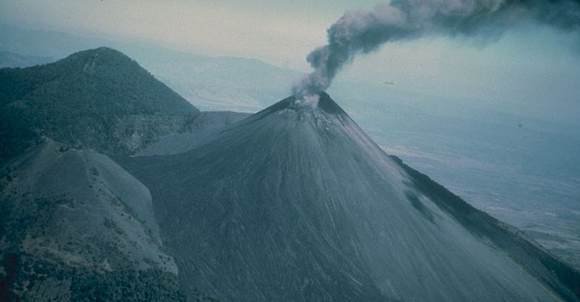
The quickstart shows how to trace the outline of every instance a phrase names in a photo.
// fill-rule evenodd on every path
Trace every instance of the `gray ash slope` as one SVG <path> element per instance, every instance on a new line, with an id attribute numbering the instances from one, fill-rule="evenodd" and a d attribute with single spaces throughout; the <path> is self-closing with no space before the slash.
<path id="1" fill-rule="evenodd" d="M 45 139 L 45 141 L 27 152 L 1 165 L 0 176 L 0 301 L 183 301 L 184 297 L 177 284 L 177 268 L 173 259 L 165 253 L 153 210 L 150 192 L 145 186 L 105 155 L 93 151 L 76 149 Z"/>
<path id="2" fill-rule="evenodd" d="M 165 135 L 159 137 L 157 141 L 151 143 L 135 154 L 135 156 L 168 155 L 173 154 L 183 153 L 203 144 L 217 136 L 220 131 L 249 116 L 249 113 L 243 113 L 227 111 L 204 111 L 196 118 L 187 130 L 179 133 L 172 133 Z"/>
<path id="3" fill-rule="evenodd" d="M 321 94 L 318 101 L 300 101 L 290 97 L 240 122 L 209 143 L 186 153 L 172 156 L 126 159 L 126 167 L 149 187 L 160 228 L 169 252 L 175 259 L 180 271 L 180 280 L 188 295 L 194 292 L 193 286 L 224 301 L 564 301 L 580 301 L 580 274 L 520 236 L 517 231 L 472 207 L 425 176 L 384 153 L 327 94 Z"/>

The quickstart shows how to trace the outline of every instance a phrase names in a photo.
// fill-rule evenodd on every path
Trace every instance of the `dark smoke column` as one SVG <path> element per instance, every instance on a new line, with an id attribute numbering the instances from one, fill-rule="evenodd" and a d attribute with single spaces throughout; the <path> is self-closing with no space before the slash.
<path id="1" fill-rule="evenodd" d="M 497 35 L 518 24 L 534 22 L 566 31 L 578 31 L 580 27 L 580 0 L 394 0 L 389 3 L 382 4 L 369 11 L 349 11 L 327 30 L 328 44 L 311 52 L 306 58 L 314 70 L 293 87 L 293 94 L 299 97 L 316 93 L 326 90 L 342 67 L 353 60 L 356 55 L 368 53 L 378 49 L 383 43 L 420 38 L 421 36 L 437 34 L 451 36 L 459 35 L 466 36 Z"/>

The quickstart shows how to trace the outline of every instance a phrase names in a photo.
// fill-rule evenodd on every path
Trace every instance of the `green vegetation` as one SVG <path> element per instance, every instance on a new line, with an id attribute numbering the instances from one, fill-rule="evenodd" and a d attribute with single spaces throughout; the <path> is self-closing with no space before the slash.
<path id="1" fill-rule="evenodd" d="M 3 143 L 0 149 L 0 158 L 5 158 L 20 152 L 40 135 L 47 136 L 63 143 L 88 147 L 110 154 L 131 154 L 164 134 L 184 131 L 189 127 L 200 112 L 185 100 L 151 75 L 134 61 L 117 51 L 105 47 L 77 53 L 55 63 L 22 69 L 14 68 L 0 69 L 0 138 Z"/>

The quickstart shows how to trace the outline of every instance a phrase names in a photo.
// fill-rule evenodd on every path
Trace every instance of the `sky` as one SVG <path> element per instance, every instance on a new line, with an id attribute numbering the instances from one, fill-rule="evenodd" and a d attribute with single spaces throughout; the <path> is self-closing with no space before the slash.
<path id="1" fill-rule="evenodd" d="M 283 65 L 305 68 L 304 55 L 312 48 L 324 41 L 326 27 L 343 13 L 347 9 L 355 8 L 359 5 L 372 5 L 377 1 L 321 1 L 201 0 L 53 0 L 0 0 L 2 20 L 6 22 L 38 26 L 55 30 L 82 33 L 91 33 L 116 37 L 139 38 L 155 41 L 176 48 L 204 53 L 256 57 Z"/>
<path id="2" fill-rule="evenodd" d="M 0 0 L 0 22 L 28 27 L 118 39 L 131 39 L 151 42 L 170 48 L 199 54 L 256 58 L 275 65 L 308 72 L 305 56 L 314 48 L 324 44 L 327 27 L 348 10 L 369 8 L 384 1 L 372 0 L 290 0 L 284 1 L 264 0 Z M 359 81 L 386 81 L 395 83 L 399 88 L 420 93 L 468 100 L 475 102 L 497 102 L 507 110 L 524 111 L 530 115 L 547 116 L 556 120 L 562 113 L 569 119 L 580 114 L 580 39 L 572 34 L 557 33 L 540 27 L 529 26 L 516 29 L 504 35 L 497 41 L 471 41 L 434 38 L 384 46 L 376 53 L 358 59 L 338 78 Z"/>

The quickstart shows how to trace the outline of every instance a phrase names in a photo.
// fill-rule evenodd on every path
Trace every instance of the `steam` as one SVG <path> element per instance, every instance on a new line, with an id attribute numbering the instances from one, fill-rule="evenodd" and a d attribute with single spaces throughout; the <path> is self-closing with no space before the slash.
<path id="1" fill-rule="evenodd" d="M 300 96 L 315 94 L 325 90 L 331 85 L 332 81 L 344 65 L 352 61 L 356 55 L 368 53 L 377 50 L 383 43 L 414 39 L 428 35 L 467 36 L 467 37 L 494 34 L 499 34 L 519 24 L 526 22 L 535 22 L 566 31 L 580 31 L 580 0 L 394 0 L 389 3 L 382 4 L 369 11 L 349 11 L 327 30 L 328 41 L 326 45 L 314 50 L 307 56 L 307 60 L 314 70 L 293 87 L 293 95 Z"/>

